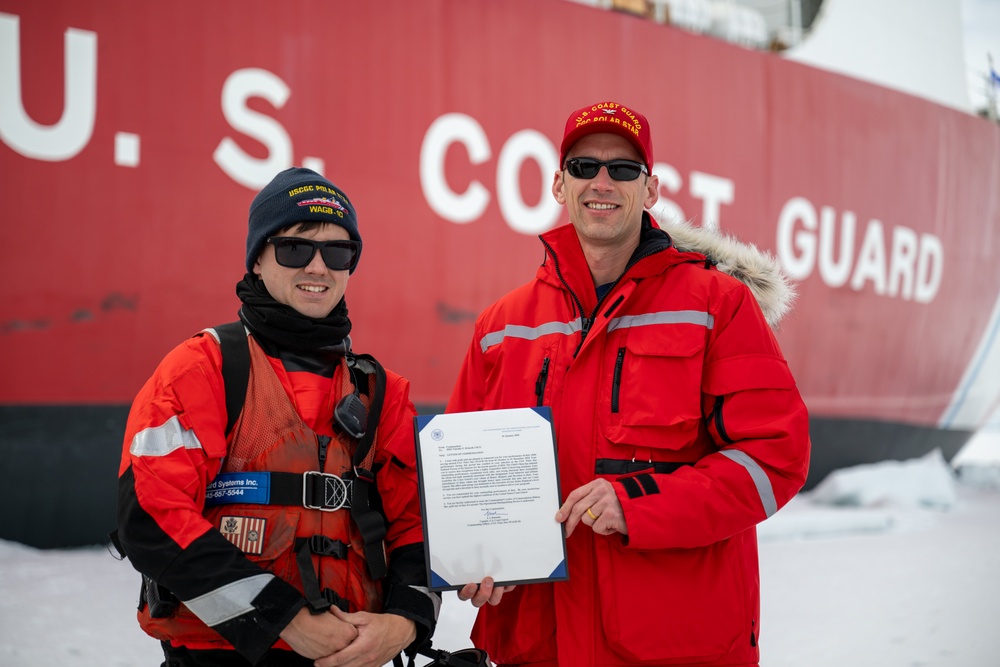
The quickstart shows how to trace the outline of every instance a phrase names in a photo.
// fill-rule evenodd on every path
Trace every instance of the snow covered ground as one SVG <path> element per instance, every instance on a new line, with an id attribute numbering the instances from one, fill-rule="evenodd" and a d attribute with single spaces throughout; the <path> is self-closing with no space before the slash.
<path id="1" fill-rule="evenodd" d="M 808 494 L 801 494 L 759 528 L 762 590 L 761 664 L 770 667 L 811 666 L 893 667 L 928 666 L 987 667 L 1000 664 L 1000 572 L 1000 435 L 1000 430 L 972 442 L 955 460 L 958 476 L 937 453 L 909 462 L 890 462 L 838 471 Z M 160 663 L 159 645 L 138 630 L 134 615 L 139 579 L 128 563 L 115 561 L 103 547 L 43 551 L 0 540 L 0 665 L 7 667 L 48 667 L 55 664 L 82 667 L 154 666 Z M 435 646 L 454 650 L 468 646 L 474 611 L 450 592 L 445 599 Z"/>

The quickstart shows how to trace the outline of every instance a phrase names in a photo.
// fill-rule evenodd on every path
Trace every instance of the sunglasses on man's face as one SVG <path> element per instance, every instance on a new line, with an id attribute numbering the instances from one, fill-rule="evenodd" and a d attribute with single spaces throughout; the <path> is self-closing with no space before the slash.
<path id="1" fill-rule="evenodd" d="M 607 167 L 608 175 L 615 181 L 631 181 L 636 179 L 643 173 L 648 173 L 645 165 L 631 160 L 621 159 L 616 159 L 608 161 L 602 161 L 592 158 L 581 157 L 566 159 L 565 168 L 574 178 L 587 179 L 595 178 L 602 167 Z"/>
<path id="2" fill-rule="evenodd" d="M 340 271 L 353 269 L 357 263 L 362 243 L 352 240 L 316 241 L 302 238 L 274 236 L 266 239 L 274 248 L 275 259 L 279 265 L 289 268 L 303 268 L 311 262 L 317 250 L 320 251 L 323 261 L 330 270 Z"/>

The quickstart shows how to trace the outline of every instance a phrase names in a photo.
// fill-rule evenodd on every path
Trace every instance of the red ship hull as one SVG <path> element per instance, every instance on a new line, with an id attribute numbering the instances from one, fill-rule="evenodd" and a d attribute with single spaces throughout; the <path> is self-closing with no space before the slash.
<path id="1" fill-rule="evenodd" d="M 0 269 L 2 328 L 0 402 L 7 473 L 28 480 L 42 458 L 66 475 L 67 498 L 95 495 L 113 504 L 113 469 L 127 405 L 166 351 L 201 328 L 235 319 L 249 203 L 256 190 L 291 163 L 316 167 L 348 193 L 356 206 L 366 250 L 347 292 L 356 346 L 412 380 L 414 402 L 428 410 L 445 403 L 480 309 L 530 277 L 543 256 L 536 234 L 566 221 L 548 193 L 565 111 L 599 99 L 618 99 L 641 110 L 651 121 L 662 200 L 653 214 L 717 226 L 775 254 L 798 284 L 800 298 L 778 335 L 814 419 L 812 483 L 835 466 L 919 454 L 937 445 L 952 455 L 998 404 L 1000 373 L 994 374 L 1000 281 L 1000 129 L 986 121 L 911 96 L 634 17 L 557 0 L 343 3 L 310 1 L 161 3 L 0 0 L 0 188 L 8 251 Z M 84 543 L 92 536 L 55 536 L 28 515 L 0 536 L 43 544 Z M 101 489 L 76 487 L 81 472 L 112 465 Z M 7 507 L 22 505 L 26 489 L 13 489 Z"/>

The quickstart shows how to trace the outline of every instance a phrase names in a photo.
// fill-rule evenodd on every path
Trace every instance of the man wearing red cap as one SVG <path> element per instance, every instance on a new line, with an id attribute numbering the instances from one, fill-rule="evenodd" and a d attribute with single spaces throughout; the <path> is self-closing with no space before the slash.
<path id="1" fill-rule="evenodd" d="M 471 638 L 500 665 L 756 665 L 759 661 L 759 581 L 755 526 L 781 508 L 801 487 L 808 471 L 808 414 L 759 302 L 771 301 L 715 267 L 718 256 L 680 250 L 676 238 L 685 228 L 661 230 L 647 211 L 658 199 L 649 123 L 636 109 L 611 101 L 583 107 L 568 118 L 551 193 L 569 212 L 570 223 L 540 236 L 547 255 L 535 278 L 483 311 L 447 409 L 453 412 L 547 405 L 553 412 L 564 503 L 554 518 L 566 526 L 569 581 L 512 587 L 494 586 L 491 579 L 466 586 L 458 595 L 481 608 Z"/>

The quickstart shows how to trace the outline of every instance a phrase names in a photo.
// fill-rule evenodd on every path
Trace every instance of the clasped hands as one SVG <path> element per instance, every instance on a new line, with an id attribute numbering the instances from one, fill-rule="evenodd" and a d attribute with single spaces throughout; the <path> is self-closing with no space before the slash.
<path id="1" fill-rule="evenodd" d="M 314 615 L 306 608 L 301 609 L 285 629 L 281 632 L 280 637 L 297 653 L 305 657 L 315 659 L 315 667 L 380 667 L 388 662 L 416 638 L 416 626 L 412 620 L 391 613 L 379 614 L 364 612 L 347 613 L 334 606 L 328 612 Z"/>

